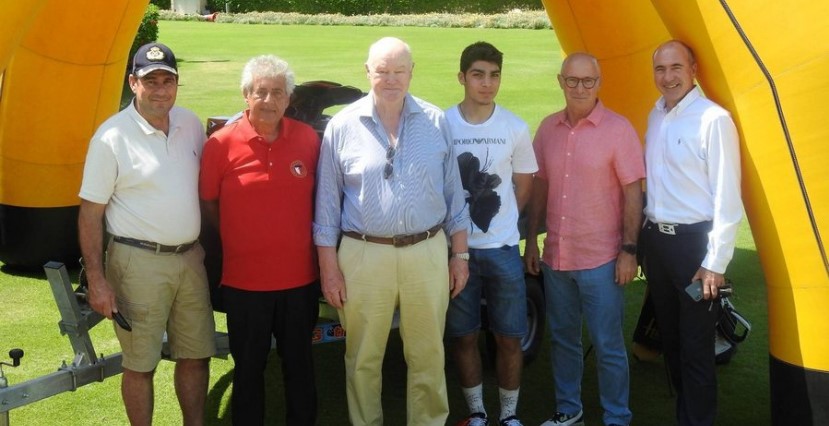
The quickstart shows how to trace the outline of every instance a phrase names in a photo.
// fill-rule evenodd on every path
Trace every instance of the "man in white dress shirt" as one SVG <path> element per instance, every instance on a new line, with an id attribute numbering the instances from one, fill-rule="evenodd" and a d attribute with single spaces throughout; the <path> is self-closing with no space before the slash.
<path id="1" fill-rule="evenodd" d="M 724 273 L 733 253 L 738 226 L 743 214 L 740 192 L 740 159 L 738 134 L 729 112 L 704 97 L 694 83 L 697 66 L 692 50 L 681 41 L 671 40 L 660 46 L 653 55 L 654 82 L 662 95 L 649 115 L 646 137 L 647 201 L 645 209 L 646 222 L 642 234 L 646 272 L 666 359 L 677 394 L 676 415 L 678 425 L 711 425 L 715 422 L 717 407 L 717 391 L 714 352 L 714 330 L 721 306 L 716 300 L 718 289 L 724 285 Z M 695 302 L 684 290 L 698 279 L 701 283 L 703 299 Z"/>

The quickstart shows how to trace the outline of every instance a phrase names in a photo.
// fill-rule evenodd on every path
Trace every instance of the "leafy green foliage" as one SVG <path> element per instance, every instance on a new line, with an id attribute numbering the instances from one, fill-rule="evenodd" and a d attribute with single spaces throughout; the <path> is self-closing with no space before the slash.
<path id="1" fill-rule="evenodd" d="M 216 21 L 222 23 L 289 25 L 320 25 L 398 27 L 461 28 L 541 29 L 551 29 L 551 24 L 545 11 L 522 11 L 518 10 L 504 13 L 470 14 L 437 13 L 419 14 L 384 14 L 362 15 L 322 14 L 303 14 L 292 12 L 270 12 L 220 13 Z M 160 14 L 160 19 L 168 21 L 204 21 L 200 16 L 164 10 Z"/>
<path id="2" fill-rule="evenodd" d="M 131 66 L 132 58 L 139 47 L 143 45 L 157 40 L 159 31 L 158 27 L 159 13 L 159 6 L 153 4 L 149 4 L 143 17 L 130 51 L 128 65 Z"/>
<path id="3" fill-rule="evenodd" d="M 171 9 L 171 0 L 150 0 L 150 4 L 157 6 L 159 9 L 163 10 L 167 10 Z"/>

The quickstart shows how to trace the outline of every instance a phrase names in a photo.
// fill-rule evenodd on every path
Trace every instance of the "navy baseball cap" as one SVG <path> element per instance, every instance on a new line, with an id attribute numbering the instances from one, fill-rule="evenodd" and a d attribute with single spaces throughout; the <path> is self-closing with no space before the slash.
<path id="1" fill-rule="evenodd" d="M 158 70 L 164 70 L 177 75 L 177 62 L 174 54 L 166 45 L 159 43 L 148 43 L 139 48 L 133 58 L 132 74 L 139 78 L 143 77 L 153 71 Z"/>

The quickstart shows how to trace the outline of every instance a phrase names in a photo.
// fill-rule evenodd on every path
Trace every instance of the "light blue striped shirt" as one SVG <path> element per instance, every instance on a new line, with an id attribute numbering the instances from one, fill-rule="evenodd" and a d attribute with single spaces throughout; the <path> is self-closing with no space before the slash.
<path id="1" fill-rule="evenodd" d="M 469 218 L 457 163 L 452 152 L 451 137 L 443 112 L 439 108 L 409 94 L 405 98 L 397 148 L 393 160 L 393 173 L 387 180 L 384 176 L 388 138 L 374 108 L 372 93 L 342 110 L 331 119 L 324 133 L 317 172 L 317 185 L 315 219 L 313 228 L 315 245 L 335 247 L 341 231 L 353 231 L 368 235 L 382 237 L 421 233 L 441 223 L 448 235 L 469 228 Z"/>

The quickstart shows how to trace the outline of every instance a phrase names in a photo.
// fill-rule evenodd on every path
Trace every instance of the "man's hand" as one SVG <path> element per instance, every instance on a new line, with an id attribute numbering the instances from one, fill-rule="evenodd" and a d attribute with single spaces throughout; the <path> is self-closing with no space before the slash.
<path id="1" fill-rule="evenodd" d="M 638 267 L 636 257 L 637 256 L 623 251 L 618 254 L 615 269 L 615 281 L 617 285 L 624 286 L 633 280 L 636 276 Z"/>
<path id="2" fill-rule="evenodd" d="M 527 239 L 526 241 L 524 254 L 523 257 L 525 267 L 528 273 L 532 275 L 538 276 L 541 271 L 539 251 L 537 241 Z"/>
<path id="3" fill-rule="evenodd" d="M 321 287 L 323 295 L 328 304 L 338 309 L 342 309 L 347 299 L 344 277 L 339 266 L 335 247 L 331 247 L 317 246 L 319 260 L 321 279 Z"/>
<path id="4" fill-rule="evenodd" d="M 328 304 L 338 309 L 342 309 L 347 299 L 344 278 L 338 266 L 335 270 L 327 271 L 325 272 L 321 271 L 321 285 L 323 294 Z"/>
<path id="5" fill-rule="evenodd" d="M 115 294 L 107 280 L 102 276 L 95 277 L 87 276 L 88 282 L 88 288 L 87 299 L 93 310 L 106 317 L 112 319 L 113 313 L 118 311 Z"/>
<path id="6" fill-rule="evenodd" d="M 451 257 L 449 262 L 449 287 L 451 298 L 456 297 L 465 288 L 469 275 L 468 262 L 459 258 Z"/>
<path id="7" fill-rule="evenodd" d="M 707 268 L 700 267 L 691 280 L 692 282 L 698 279 L 702 281 L 703 299 L 706 300 L 712 300 L 716 298 L 718 294 L 718 289 L 724 285 L 725 283 L 724 275 L 705 269 Z"/>

